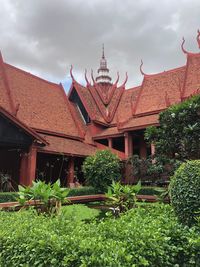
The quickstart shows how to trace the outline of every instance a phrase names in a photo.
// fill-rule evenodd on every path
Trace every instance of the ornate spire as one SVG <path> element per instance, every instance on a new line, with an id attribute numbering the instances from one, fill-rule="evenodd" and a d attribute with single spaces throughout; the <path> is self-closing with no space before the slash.
<path id="1" fill-rule="evenodd" d="M 111 82 L 111 77 L 109 75 L 109 69 L 107 67 L 107 61 L 105 57 L 104 50 L 104 45 L 103 43 L 102 50 L 102 57 L 100 61 L 100 68 L 98 70 L 98 76 L 96 77 L 96 81 L 97 83 L 101 83 L 105 84 L 103 83 L 110 84 Z"/>

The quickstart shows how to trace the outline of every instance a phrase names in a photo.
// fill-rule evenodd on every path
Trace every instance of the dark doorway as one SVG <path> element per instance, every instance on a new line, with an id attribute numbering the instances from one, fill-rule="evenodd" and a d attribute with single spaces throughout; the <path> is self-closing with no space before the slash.
<path id="1" fill-rule="evenodd" d="M 6 149 L 4 148 L 0 148 L 0 190 L 3 191 L 14 191 L 18 189 L 20 168 L 21 154 L 22 150 L 21 149 L 11 148 Z"/>
<path id="2" fill-rule="evenodd" d="M 53 183 L 59 179 L 60 179 L 62 187 L 67 185 L 68 163 L 68 157 L 64 155 L 55 155 L 42 153 L 38 153 L 37 155 L 36 180 L 40 180 L 44 181 L 48 183 Z"/>
<path id="3" fill-rule="evenodd" d="M 125 152 L 125 146 L 124 137 L 122 136 L 120 137 L 118 137 L 112 138 L 112 147 L 117 150 L 123 152 Z"/>

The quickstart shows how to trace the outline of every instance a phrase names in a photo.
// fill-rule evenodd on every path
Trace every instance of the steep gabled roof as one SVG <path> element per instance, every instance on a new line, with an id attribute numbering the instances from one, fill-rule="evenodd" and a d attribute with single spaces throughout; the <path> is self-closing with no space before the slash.
<path id="1" fill-rule="evenodd" d="M 32 129 L 30 128 L 22 122 L 21 121 L 6 110 L 0 106 L 0 114 L 12 123 L 18 127 L 28 135 L 34 140 L 38 142 L 38 144 L 43 145 L 48 145 L 48 143 L 45 139 Z"/>
<path id="2" fill-rule="evenodd" d="M 190 96 L 195 93 L 200 91 L 200 53 L 198 54 L 192 54 L 188 53 L 187 57 L 187 61 L 185 79 L 183 90 L 183 98 L 186 98 Z"/>
<path id="3" fill-rule="evenodd" d="M 66 138 L 59 137 L 55 136 L 45 135 L 42 134 L 41 136 L 49 143 L 49 145 L 43 148 L 40 148 L 39 152 L 58 154 L 63 154 L 73 156 L 78 156 L 82 157 L 90 155 L 95 153 L 96 151 L 96 147 L 93 146 L 82 142 L 77 140 L 74 140 Z"/>
<path id="4" fill-rule="evenodd" d="M 184 66 L 179 68 L 171 70 L 156 74 L 149 75 L 145 75 L 143 81 L 142 85 L 139 92 L 138 97 L 133 108 L 133 115 L 139 115 L 153 112 L 158 111 L 158 112 L 166 108 L 170 105 L 181 101 L 181 97 L 184 79 L 185 71 L 186 67 Z"/>
<path id="5" fill-rule="evenodd" d="M 22 121 L 30 127 L 42 131 L 51 132 L 58 135 L 62 135 L 70 137 L 77 139 L 81 139 L 80 133 L 74 121 L 66 99 L 64 95 L 63 90 L 60 85 L 46 81 L 33 75 L 8 64 L 4 63 L 4 66 L 9 84 L 13 100 L 16 107 L 17 105 L 16 114 L 17 118 Z M 8 100 L 4 104 L 4 109 L 10 110 L 10 105 L 8 105 Z M 5 100 L 7 98 L 4 96 Z"/>
<path id="6" fill-rule="evenodd" d="M 83 104 L 91 119 L 92 120 L 105 124 L 107 124 L 106 123 L 92 95 L 90 90 L 87 88 L 81 85 L 77 82 L 74 80 L 71 87 L 70 91 L 68 95 L 68 97 L 70 100 L 73 93 L 73 90 L 75 90 L 80 98 Z"/>
<path id="7" fill-rule="evenodd" d="M 118 106 L 117 107 L 114 118 L 113 117 L 112 124 L 114 124 L 119 123 L 125 121 L 130 118 L 132 117 L 132 108 L 136 101 L 140 89 L 140 85 L 136 87 L 124 90 Z"/>
<path id="8" fill-rule="evenodd" d="M 144 129 L 149 126 L 154 125 L 154 126 L 159 125 L 159 114 L 157 113 L 158 114 L 154 114 L 138 117 L 132 117 L 130 118 L 126 121 L 120 124 L 119 125 L 119 130 L 123 131 L 128 130 L 133 130 Z"/>

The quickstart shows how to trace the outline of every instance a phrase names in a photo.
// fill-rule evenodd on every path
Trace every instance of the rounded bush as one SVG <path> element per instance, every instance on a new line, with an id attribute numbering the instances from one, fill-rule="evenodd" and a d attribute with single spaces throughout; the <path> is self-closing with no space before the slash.
<path id="1" fill-rule="evenodd" d="M 83 172 L 86 179 L 86 183 L 91 186 L 95 188 L 97 192 L 104 192 L 106 191 L 108 186 L 112 184 L 112 181 L 116 181 L 120 180 L 120 161 L 118 157 L 110 151 L 108 150 L 100 150 L 102 151 L 97 151 L 95 155 L 90 156 L 86 158 L 83 164 Z"/>
<path id="2" fill-rule="evenodd" d="M 200 160 L 194 160 L 192 161 L 188 161 L 180 166 L 175 173 L 171 180 L 170 185 L 170 192 L 171 202 L 175 212 L 179 220 L 184 224 L 191 225 L 196 222 L 195 217 L 199 216 L 200 208 Z"/>

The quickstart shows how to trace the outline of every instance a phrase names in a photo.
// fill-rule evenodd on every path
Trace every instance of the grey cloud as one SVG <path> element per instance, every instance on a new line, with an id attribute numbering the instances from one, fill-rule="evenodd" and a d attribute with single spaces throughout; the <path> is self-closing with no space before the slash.
<path id="1" fill-rule="evenodd" d="M 199 16 L 200 4 L 199 0 L 181 0 L 177 1 L 169 0 L 158 1 L 154 0 L 142 0 L 138 1 L 126 0 L 86 0 L 58 0 L 0 0 L 1 4 L 0 15 L 0 47 L 6 61 L 51 80 L 58 81 L 66 81 L 70 64 L 74 64 L 74 74 L 80 81 L 84 76 L 84 69 L 98 69 L 102 43 L 104 43 L 109 67 L 114 80 L 118 70 L 123 80 L 126 71 L 128 71 L 129 77 L 128 87 L 134 86 L 141 81 L 142 77 L 139 72 L 140 58 L 144 60 L 144 70 L 148 73 L 158 72 L 185 64 L 185 57 L 181 51 L 180 46 L 181 37 L 185 34 L 187 50 L 197 51 L 195 40 L 197 27 L 200 27 Z"/>

